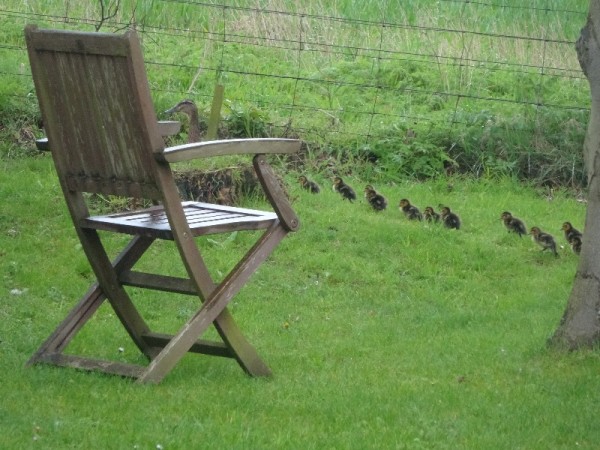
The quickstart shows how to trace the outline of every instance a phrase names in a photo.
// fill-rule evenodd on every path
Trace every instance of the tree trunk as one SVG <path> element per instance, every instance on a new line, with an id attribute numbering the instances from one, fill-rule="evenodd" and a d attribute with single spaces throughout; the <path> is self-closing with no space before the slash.
<path id="1" fill-rule="evenodd" d="M 576 44 L 577 53 L 581 67 L 589 82 L 591 93 L 591 113 L 584 145 L 584 157 L 588 180 L 588 204 L 584 232 L 583 244 L 579 262 L 568 304 L 559 326 L 550 340 L 550 345 L 571 350 L 593 346 L 600 342 L 600 172 L 600 6 L 600 0 L 590 0 L 588 19 Z"/>

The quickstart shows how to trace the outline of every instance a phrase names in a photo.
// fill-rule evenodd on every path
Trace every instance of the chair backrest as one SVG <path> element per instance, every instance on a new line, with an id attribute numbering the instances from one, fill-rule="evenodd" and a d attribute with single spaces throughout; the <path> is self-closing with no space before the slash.
<path id="1" fill-rule="evenodd" d="M 135 32 L 129 31 L 121 35 L 102 33 L 44 30 L 30 24 L 24 29 L 32 72 L 45 130 L 63 188 L 75 192 L 87 192 L 153 199 L 162 199 L 154 154 L 165 147 L 160 135 L 147 81 L 141 48 Z"/>

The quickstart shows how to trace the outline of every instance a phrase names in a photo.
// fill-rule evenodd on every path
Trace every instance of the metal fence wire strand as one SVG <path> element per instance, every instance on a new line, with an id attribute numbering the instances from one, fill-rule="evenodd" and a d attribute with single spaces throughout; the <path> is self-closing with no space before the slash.
<path id="1" fill-rule="evenodd" d="M 543 115 L 588 114 L 587 84 L 578 64 L 574 44 L 587 13 L 585 2 L 550 1 L 538 2 L 477 1 L 449 0 L 412 2 L 436 11 L 437 15 L 410 15 L 405 6 L 396 5 L 406 16 L 389 17 L 390 2 L 380 2 L 372 19 L 315 12 L 315 8 L 274 0 L 267 1 L 264 8 L 236 5 L 184 0 L 160 0 L 153 3 L 155 10 L 141 11 L 136 7 L 106 21 L 101 31 L 112 31 L 134 26 L 143 33 L 145 57 L 153 95 L 158 103 L 168 104 L 190 97 L 203 106 L 210 104 L 215 81 L 223 84 L 228 105 L 242 105 L 270 112 L 274 126 L 316 136 L 323 143 L 337 141 L 366 142 L 387 128 L 444 119 L 453 126 L 465 125 L 483 114 L 491 117 L 508 109 L 514 116 L 535 117 L 530 123 L 540 123 Z M 35 23 L 59 28 L 93 30 L 99 18 L 78 8 L 66 7 L 59 13 L 53 14 L 34 8 L 0 6 L 0 18 L 24 24 Z M 32 82 L 27 70 L 19 66 L 2 65 L 0 79 L 18 86 L 10 95 L 16 101 L 32 92 Z M 26 51 L 22 39 L 0 40 L 0 56 L 26 62 Z M 539 26 L 521 30 L 511 25 L 511 17 L 531 17 Z M 571 86 L 581 96 L 557 95 L 548 86 Z M 160 51 L 161 42 L 177 42 L 182 51 L 168 55 Z M 534 135 L 544 132 L 534 125 L 517 131 Z M 180 14 L 185 24 L 167 18 Z M 565 24 L 579 24 L 568 29 Z"/>

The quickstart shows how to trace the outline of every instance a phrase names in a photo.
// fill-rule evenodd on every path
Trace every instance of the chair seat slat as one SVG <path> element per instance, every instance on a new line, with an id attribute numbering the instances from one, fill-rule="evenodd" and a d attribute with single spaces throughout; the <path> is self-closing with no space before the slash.
<path id="1" fill-rule="evenodd" d="M 278 219 L 276 213 L 269 211 L 265 211 L 194 202 L 184 202 L 183 208 L 187 221 L 194 236 L 231 231 L 265 229 Z M 149 236 L 172 239 L 171 228 L 166 214 L 163 208 L 159 206 L 154 206 L 143 210 L 105 215 L 92 216 L 84 219 L 82 225 L 87 228 L 136 234 L 140 233 Z"/>

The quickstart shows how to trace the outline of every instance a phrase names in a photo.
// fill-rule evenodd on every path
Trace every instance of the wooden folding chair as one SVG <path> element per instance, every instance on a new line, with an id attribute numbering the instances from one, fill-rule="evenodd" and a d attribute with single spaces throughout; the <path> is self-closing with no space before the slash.
<path id="1" fill-rule="evenodd" d="M 187 352 L 233 357 L 251 376 L 266 376 L 272 373 L 239 330 L 226 306 L 287 233 L 298 228 L 299 222 L 264 154 L 298 152 L 300 141 L 287 139 L 244 139 L 212 141 L 165 148 L 151 99 L 140 45 L 135 32 L 116 34 L 45 30 L 29 24 L 25 33 L 32 73 L 50 149 L 72 221 L 97 281 L 27 363 L 45 363 L 98 371 L 136 378 L 140 382 L 160 382 Z M 231 154 L 254 154 L 253 165 L 274 211 L 263 211 L 194 202 L 181 202 L 169 164 L 194 158 Z M 106 298 L 129 335 L 150 362 L 146 367 L 67 354 L 63 351 Z M 200 296 L 199 309 L 173 336 L 152 332 L 126 290 L 126 286 Z M 212 280 L 194 237 L 241 230 L 262 230 L 257 241 L 219 284 Z M 134 266 L 157 239 L 174 241 L 188 276 L 184 278 L 135 271 Z M 90 215 L 84 192 L 151 200 L 155 206 L 131 212 L 103 215 Z M 98 230 L 133 235 L 128 244 L 111 262 Z M 199 338 L 212 323 L 223 341 L 206 341 Z"/>

